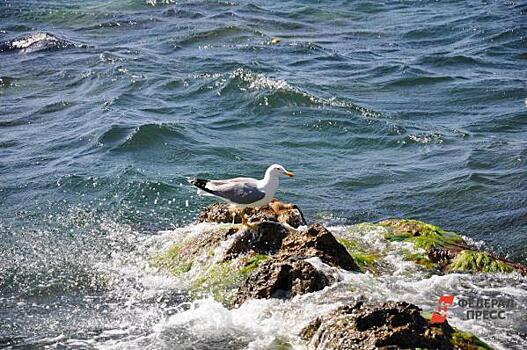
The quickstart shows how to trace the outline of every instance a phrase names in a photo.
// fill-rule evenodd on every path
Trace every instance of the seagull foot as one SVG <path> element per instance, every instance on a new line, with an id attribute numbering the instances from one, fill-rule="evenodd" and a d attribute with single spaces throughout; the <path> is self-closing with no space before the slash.
<path id="1" fill-rule="evenodd" d="M 252 230 L 256 230 L 256 225 L 253 225 L 249 224 L 245 216 L 245 209 L 243 209 L 241 215 L 242 222 L 242 226 L 244 226 Z"/>

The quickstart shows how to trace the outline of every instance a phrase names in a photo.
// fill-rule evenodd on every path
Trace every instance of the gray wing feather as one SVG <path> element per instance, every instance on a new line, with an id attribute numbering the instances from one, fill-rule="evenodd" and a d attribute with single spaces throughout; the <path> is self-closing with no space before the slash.
<path id="1" fill-rule="evenodd" d="M 234 178 L 236 179 L 224 180 L 212 180 L 207 183 L 206 188 L 208 190 L 213 194 L 226 199 L 234 203 L 243 204 L 250 204 L 262 199 L 265 197 L 265 193 L 258 189 L 256 180 L 248 178 Z"/>

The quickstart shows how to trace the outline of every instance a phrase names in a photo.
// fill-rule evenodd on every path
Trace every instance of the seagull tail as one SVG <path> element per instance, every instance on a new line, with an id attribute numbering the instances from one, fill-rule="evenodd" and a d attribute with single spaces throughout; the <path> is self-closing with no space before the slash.
<path id="1" fill-rule="evenodd" d="M 206 186 L 209 181 L 210 180 L 202 179 L 189 179 L 189 183 L 197 187 L 198 189 L 197 194 L 199 195 L 203 195 L 214 196 L 214 195 L 210 190 L 206 188 Z"/>

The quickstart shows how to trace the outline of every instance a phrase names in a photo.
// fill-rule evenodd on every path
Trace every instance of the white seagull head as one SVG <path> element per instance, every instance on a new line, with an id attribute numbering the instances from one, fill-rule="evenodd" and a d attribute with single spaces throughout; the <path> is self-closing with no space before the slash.
<path id="1" fill-rule="evenodd" d="M 282 165 L 276 164 L 272 164 L 274 165 L 269 166 L 265 174 L 274 177 L 276 177 L 282 174 L 287 176 L 292 177 L 294 176 L 294 173 L 285 169 Z"/>

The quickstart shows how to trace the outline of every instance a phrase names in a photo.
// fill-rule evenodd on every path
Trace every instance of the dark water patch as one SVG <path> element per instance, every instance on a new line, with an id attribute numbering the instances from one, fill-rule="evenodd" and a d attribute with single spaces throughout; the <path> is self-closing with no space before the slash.
<path id="1" fill-rule="evenodd" d="M 527 146 L 526 142 L 511 141 L 504 139 L 491 139 L 484 143 L 481 143 L 470 150 L 465 161 L 465 166 L 469 169 L 474 170 L 497 169 L 521 169 L 525 164 L 525 151 Z"/>
<path id="2" fill-rule="evenodd" d="M 514 113 L 507 113 L 491 119 L 485 120 L 480 120 L 471 124 L 466 128 L 475 132 L 504 132 L 521 133 L 527 129 L 527 111 L 523 112 L 520 112 Z M 521 105 L 521 100 L 519 100 L 517 105 Z"/>
<path id="3" fill-rule="evenodd" d="M 448 76 L 409 76 L 403 78 L 397 79 L 393 79 L 387 84 L 382 87 L 387 88 L 395 88 L 400 87 L 419 88 L 425 85 L 430 85 L 448 82 L 456 80 L 455 78 Z"/>
<path id="4" fill-rule="evenodd" d="M 7 148 L 15 147 L 16 146 L 20 143 L 14 140 L 8 140 L 6 141 L 0 141 L 0 148 L 4 149 Z"/>
<path id="5" fill-rule="evenodd" d="M 147 18 L 141 18 L 133 17 L 133 18 L 121 16 L 111 16 L 114 17 L 110 20 L 103 21 L 97 24 L 84 27 L 77 29 L 79 31 L 101 31 L 106 33 L 110 30 L 116 30 L 127 31 L 135 29 L 139 30 L 142 29 L 148 29 L 156 25 L 159 21 L 159 19 L 151 17 Z"/>
<path id="6" fill-rule="evenodd" d="M 491 35 L 488 39 L 493 45 L 500 44 L 507 46 L 513 45 L 519 48 L 520 46 L 517 44 L 525 43 L 525 36 L 527 33 L 527 28 L 518 26 L 505 30 L 495 34 Z"/>
<path id="7" fill-rule="evenodd" d="M 40 109 L 39 109 L 37 113 L 42 114 L 54 113 L 62 111 L 67 109 L 73 106 L 75 104 L 69 101 L 59 101 L 52 103 L 48 104 Z"/>
<path id="8" fill-rule="evenodd" d="M 9 24 L 11 25 L 2 26 L 0 27 L 1 29 L 0 34 L 5 33 L 13 32 L 18 33 L 25 32 L 29 32 L 33 30 L 33 28 L 29 26 L 21 24 Z"/>
<path id="9" fill-rule="evenodd" d="M 18 79 L 16 78 L 11 77 L 7 76 L 0 76 L 0 89 L 12 87 L 17 85 L 16 83 Z"/>
<path id="10" fill-rule="evenodd" d="M 31 115 L 26 115 L 13 119 L 7 119 L 7 120 L 3 118 L 0 120 L 0 128 L 5 127 L 14 127 L 22 125 L 29 124 L 36 119 L 35 118 L 35 117 Z"/>
<path id="11" fill-rule="evenodd" d="M 433 54 L 435 55 L 426 56 L 422 57 L 417 63 L 422 64 L 440 67 L 447 66 L 447 67 L 456 66 L 477 65 L 481 66 L 485 63 L 482 60 L 471 56 L 461 55 L 457 55 L 453 56 L 448 54 Z"/>
<path id="12" fill-rule="evenodd" d="M 255 35 L 260 36 L 260 32 L 239 26 L 232 25 L 228 25 L 213 29 L 194 33 L 192 33 L 182 39 L 177 40 L 175 44 L 180 47 L 184 47 L 193 45 L 216 44 L 221 40 L 222 41 L 232 42 L 233 41 L 238 42 L 238 41 Z"/>
<path id="13" fill-rule="evenodd" d="M 275 33 L 281 36 L 285 33 L 301 30 L 309 31 L 310 27 L 308 24 L 296 21 L 292 21 L 291 19 L 282 19 L 274 17 L 263 16 L 245 15 L 244 20 L 250 28 L 254 28 L 258 32 L 266 30 L 271 33 Z"/>
<path id="14" fill-rule="evenodd" d="M 344 10 L 336 8 L 328 8 L 309 6 L 304 6 L 293 10 L 287 17 L 297 20 L 314 23 L 320 23 L 320 21 L 329 22 L 343 20 L 348 21 L 352 21 L 361 18 L 360 14 L 354 11 Z"/>
<path id="15" fill-rule="evenodd" d="M 165 17 L 174 17 L 188 19 L 199 19 L 205 16 L 201 13 L 196 11 L 191 11 L 174 7 L 175 8 L 170 8 L 163 11 L 162 14 Z"/>

